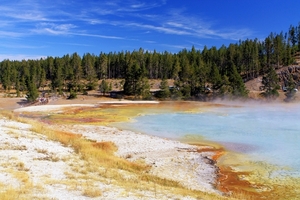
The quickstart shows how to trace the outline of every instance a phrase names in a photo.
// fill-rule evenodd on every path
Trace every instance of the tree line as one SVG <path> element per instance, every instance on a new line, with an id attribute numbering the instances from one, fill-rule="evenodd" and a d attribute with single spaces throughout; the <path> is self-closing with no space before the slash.
<path id="1" fill-rule="evenodd" d="M 9 91 L 14 88 L 18 97 L 22 93 L 26 92 L 28 101 L 33 101 L 38 95 L 38 90 L 49 85 L 52 91 L 62 94 L 65 90 L 76 96 L 77 93 L 100 88 L 97 81 L 101 80 L 100 89 L 107 88 L 106 79 L 123 79 L 123 89 L 125 95 L 133 95 L 137 97 L 150 98 L 150 90 L 149 79 L 161 79 L 161 91 L 157 93 L 157 97 L 162 98 L 204 99 L 209 95 L 215 97 L 247 97 L 247 92 L 244 83 L 260 75 L 264 75 L 264 89 L 266 95 L 273 95 L 276 88 L 276 76 L 274 76 L 274 70 L 294 63 L 293 56 L 300 48 L 300 22 L 298 26 L 291 26 L 286 33 L 272 33 L 263 40 L 253 39 L 247 39 L 228 46 L 223 45 L 219 48 L 213 47 L 209 48 L 205 46 L 202 50 L 198 50 L 193 46 L 190 50 L 184 49 L 177 53 L 150 51 L 146 51 L 140 47 L 140 50 L 103 53 L 96 55 L 88 53 L 81 56 L 76 53 L 64 55 L 63 57 L 49 57 L 36 60 L 24 60 L 20 61 L 4 60 L 0 63 L 0 82 L 4 91 Z M 167 84 L 166 79 L 174 79 L 174 84 L 170 88 Z"/>

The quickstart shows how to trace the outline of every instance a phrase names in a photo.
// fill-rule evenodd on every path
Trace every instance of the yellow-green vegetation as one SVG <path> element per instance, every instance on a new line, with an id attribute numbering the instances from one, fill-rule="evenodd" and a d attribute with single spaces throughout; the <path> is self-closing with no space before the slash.
<path id="1" fill-rule="evenodd" d="M 281 169 L 278 167 L 262 162 L 254 162 L 249 161 L 240 164 L 246 165 L 249 172 L 249 176 L 245 177 L 251 183 L 255 186 L 267 197 L 271 199 L 299 199 L 300 189 L 300 178 L 288 176 L 280 176 L 282 175 L 277 176 L 276 173 L 283 171 L 288 171 L 288 169 Z"/>
<path id="2" fill-rule="evenodd" d="M 213 106 L 223 106 L 218 104 L 207 104 L 191 102 L 162 102 L 158 104 L 130 104 L 126 105 L 122 104 L 115 104 L 111 105 L 107 104 L 100 106 L 102 107 L 71 108 L 63 109 L 62 112 L 55 112 L 51 113 L 47 112 L 27 113 L 25 112 L 22 114 L 31 118 L 36 118 L 40 117 L 44 121 L 48 123 L 59 124 L 79 124 L 77 123 L 85 124 L 89 124 L 106 125 L 110 124 L 114 122 L 122 122 L 127 121 L 136 116 L 151 112 L 152 113 L 177 112 L 201 112 L 206 110 Z M 194 105 L 197 104 L 197 106 Z"/>
<path id="3" fill-rule="evenodd" d="M 234 196 L 238 199 L 272 199 L 276 200 L 287 199 L 299 199 L 300 189 L 300 178 L 279 175 L 278 173 L 290 170 L 269 164 L 265 162 L 255 162 L 245 155 L 234 152 L 224 151 L 223 147 L 215 143 L 207 141 L 197 135 L 187 135 L 182 141 L 200 146 L 209 144 L 213 151 L 222 152 L 221 156 L 218 157 L 218 164 L 221 174 L 226 177 L 227 180 L 223 181 L 222 186 L 227 190 L 233 193 Z M 222 167 L 229 169 L 222 171 Z"/>
<path id="4" fill-rule="evenodd" d="M 191 196 L 196 198 L 211 199 L 226 199 L 226 197 L 214 194 L 198 191 L 193 191 L 184 187 L 175 181 L 161 178 L 148 173 L 150 167 L 142 162 L 131 162 L 125 159 L 115 156 L 114 153 L 117 149 L 113 143 L 109 142 L 97 142 L 85 139 L 79 135 L 51 129 L 41 122 L 35 120 L 18 117 L 14 118 L 11 114 L 10 119 L 24 122 L 32 125 L 31 131 L 45 135 L 51 140 L 60 142 L 64 146 L 72 147 L 77 154 L 80 155 L 81 161 L 81 166 L 77 163 L 70 165 L 72 170 L 70 172 L 66 172 L 68 179 L 68 184 L 77 186 L 82 180 L 89 181 L 90 188 L 85 187 L 81 187 L 82 194 L 89 197 L 95 197 L 100 195 L 103 193 L 95 185 L 96 181 L 106 182 L 109 184 L 113 184 L 125 189 L 127 191 L 135 190 L 136 191 L 149 191 L 162 194 L 173 194 L 187 196 Z M 26 172 L 22 169 L 22 164 L 19 162 L 18 167 L 21 173 L 15 173 L 21 179 L 21 174 Z M 40 148 L 39 153 L 47 153 Z M 26 182 L 26 175 L 23 178 Z"/>
<path id="5" fill-rule="evenodd" d="M 83 193 L 82 193 L 84 196 L 91 197 L 91 198 L 98 197 L 102 195 L 102 193 L 98 187 L 93 184 L 95 183 L 91 182 L 86 182 L 83 187 Z"/>
<path id="6" fill-rule="evenodd" d="M 90 124 L 107 125 L 114 122 L 127 121 L 132 117 L 136 116 L 137 114 L 141 114 L 145 112 L 145 108 L 138 108 L 133 109 L 130 107 L 126 106 L 114 107 L 109 106 L 105 109 L 101 108 L 93 108 L 79 109 L 77 108 L 69 109 L 62 113 L 51 114 L 46 120 L 48 120 L 52 123 L 58 124 L 63 122 L 65 124 L 72 124 L 81 123 Z"/>
<path id="7" fill-rule="evenodd" d="M 7 200 L 20 199 L 21 195 L 23 200 L 29 200 L 33 198 L 28 196 L 26 197 L 21 194 L 25 192 L 23 191 L 22 187 L 21 189 L 13 188 L 12 187 L 7 189 L 2 192 L 0 192 L 0 196 L 1 200 Z"/>
<path id="8" fill-rule="evenodd" d="M 113 155 L 113 153 L 116 149 L 115 145 L 110 142 L 99 142 L 99 143 L 82 138 L 81 135 L 78 135 L 70 133 L 59 131 L 54 130 L 47 128 L 42 124 L 32 120 L 27 121 L 32 124 L 31 130 L 35 132 L 44 134 L 48 136 L 52 140 L 61 142 L 64 146 L 70 146 L 74 149 L 76 153 L 79 153 L 84 160 L 92 160 L 96 162 L 101 164 L 101 166 L 108 166 L 106 167 L 121 169 L 129 171 L 140 171 L 147 170 L 148 166 L 143 165 L 127 161 L 127 160 L 119 158 Z"/>
<path id="9" fill-rule="evenodd" d="M 33 185 L 32 181 L 28 172 L 29 169 L 25 166 L 23 162 L 19 161 L 15 158 L 11 158 L 9 163 L 2 164 L 2 167 L 7 168 L 3 172 L 8 174 L 12 179 L 16 179 L 20 184 L 18 187 L 5 184 L 6 183 L 0 183 L 0 189 L 1 187 L 0 195 L 0 199 L 8 200 L 17 199 L 22 199 L 26 200 L 33 199 L 35 191 L 38 194 L 42 192 L 43 190 L 42 186 Z"/>
<path id="10" fill-rule="evenodd" d="M 55 181 L 52 183 L 68 185 L 69 190 L 76 189 L 82 191 L 82 195 L 89 197 L 97 197 L 102 195 L 104 190 L 99 188 L 96 183 L 100 182 L 108 184 L 113 184 L 121 187 L 128 191 L 134 190 L 137 191 L 150 191 L 155 193 L 176 194 L 184 196 L 191 196 L 200 199 L 244 199 L 248 200 L 257 199 L 297 199 L 297 196 L 300 192 L 299 178 L 290 178 L 282 179 L 271 178 L 268 173 L 272 171 L 271 166 L 267 166 L 263 163 L 245 163 L 245 166 L 251 166 L 252 170 L 246 175 L 238 175 L 241 180 L 247 180 L 251 185 L 252 189 L 246 189 L 239 191 L 237 184 L 234 192 L 229 196 L 225 196 L 186 189 L 182 186 L 178 182 L 161 178 L 148 173 L 150 167 L 142 162 L 132 162 L 115 156 L 114 153 L 118 148 L 111 142 L 98 142 L 85 139 L 80 135 L 51 129 L 41 122 L 36 120 L 18 117 L 7 111 L 4 115 L 13 120 L 21 121 L 32 125 L 31 131 L 46 135 L 50 139 L 59 142 L 65 146 L 72 147 L 77 154 L 80 155 L 81 160 L 67 160 L 72 170 L 64 172 L 68 179 L 60 182 Z M 153 105 L 148 107 L 144 105 L 109 107 L 104 108 L 68 109 L 62 114 L 58 113 L 52 114 L 44 120 L 51 123 L 57 123 L 62 122 L 71 124 L 76 123 L 80 120 L 85 123 L 95 123 L 105 125 L 114 122 L 128 120 L 132 117 L 147 112 L 147 109 L 157 112 L 163 112 L 159 106 Z M 24 174 L 26 167 L 22 167 L 22 163 L 17 163 L 16 168 Z M 37 149 L 37 152 L 50 156 L 48 152 L 42 149 Z M 224 163 L 221 164 L 235 167 L 237 163 Z M 185 139 L 188 141 L 193 136 L 190 136 Z M 173 111 L 171 105 L 168 111 Z M 236 166 L 233 171 L 238 170 Z M 178 107 L 176 109 L 180 110 L 182 108 Z M 190 111 L 194 111 L 191 106 Z M 25 182 L 27 177 L 24 177 Z M 92 119 L 97 118 L 97 120 Z"/>

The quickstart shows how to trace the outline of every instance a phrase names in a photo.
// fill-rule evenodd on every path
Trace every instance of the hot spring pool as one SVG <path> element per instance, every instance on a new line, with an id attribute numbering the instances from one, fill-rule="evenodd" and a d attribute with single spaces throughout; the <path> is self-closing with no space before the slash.
<path id="1" fill-rule="evenodd" d="M 255 161 L 263 161 L 279 167 L 286 167 L 291 168 L 283 174 L 300 177 L 300 105 L 265 105 L 258 105 L 214 107 L 204 112 L 195 112 L 191 113 L 181 112 L 175 112 L 155 114 L 148 114 L 134 118 L 131 123 L 118 123 L 114 126 L 121 128 L 156 136 L 168 138 L 179 139 L 188 134 L 201 136 L 206 140 L 216 142 L 224 146 L 228 150 L 244 154 L 248 156 Z"/>

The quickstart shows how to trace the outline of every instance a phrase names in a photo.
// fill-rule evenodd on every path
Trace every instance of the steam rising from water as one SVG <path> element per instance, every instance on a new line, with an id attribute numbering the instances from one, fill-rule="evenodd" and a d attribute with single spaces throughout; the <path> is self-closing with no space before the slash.
<path id="1" fill-rule="evenodd" d="M 245 154 L 250 157 L 253 161 L 258 162 L 263 161 L 278 166 L 291 168 L 289 174 L 300 177 L 300 158 L 299 154 L 300 150 L 300 105 L 278 104 L 268 105 L 264 104 L 258 105 L 240 105 L 238 106 L 213 107 L 203 112 L 187 113 L 183 112 L 146 115 L 135 118 L 134 122 L 118 124 L 117 126 L 122 128 L 162 137 L 179 139 L 188 134 L 198 135 L 203 136 L 205 140 L 209 140 L 219 143 L 229 150 Z M 202 109 L 199 106 L 199 111 Z"/>

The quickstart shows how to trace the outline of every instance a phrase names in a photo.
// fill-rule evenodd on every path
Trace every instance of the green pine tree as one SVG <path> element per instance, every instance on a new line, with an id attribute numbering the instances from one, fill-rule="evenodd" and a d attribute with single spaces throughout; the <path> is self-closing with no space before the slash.
<path id="1" fill-rule="evenodd" d="M 165 99 L 170 97 L 170 91 L 168 83 L 166 79 L 163 79 L 160 84 L 160 90 L 157 94 L 156 97 L 161 99 Z"/>
<path id="2" fill-rule="evenodd" d="M 136 96 L 140 95 L 139 86 L 143 77 L 144 77 L 142 68 L 136 63 L 135 63 L 132 65 L 128 66 L 125 77 L 124 89 L 124 93 L 128 95 L 132 95 Z"/>
<path id="3" fill-rule="evenodd" d="M 248 92 L 243 81 L 243 80 L 237 70 L 234 64 L 231 62 L 229 65 L 229 74 L 228 74 L 230 85 L 232 89 L 232 93 L 233 97 L 242 98 L 247 97 L 248 93 Z"/>
<path id="4" fill-rule="evenodd" d="M 276 99 L 279 95 L 278 91 L 276 90 L 280 89 L 278 82 L 279 82 L 278 77 L 276 73 L 276 72 L 273 67 L 269 67 L 267 74 L 263 77 L 262 81 L 264 92 L 261 94 L 265 97 L 270 100 L 272 99 Z"/>
<path id="5" fill-rule="evenodd" d="M 104 95 L 109 91 L 109 87 L 107 81 L 103 79 L 101 82 L 100 86 L 99 87 L 100 92 Z"/>
<path id="6" fill-rule="evenodd" d="M 26 94 L 26 98 L 28 102 L 33 102 L 37 100 L 35 99 L 37 99 L 39 95 L 38 90 L 35 84 L 31 81 L 27 81 L 27 86 L 28 90 Z"/>
<path id="7" fill-rule="evenodd" d="M 211 69 L 210 74 L 210 82 L 212 83 L 212 87 L 213 91 L 218 90 L 222 85 L 222 79 L 218 69 L 216 65 L 214 64 Z"/>
<path id="8" fill-rule="evenodd" d="M 144 77 L 140 79 L 138 85 L 138 91 L 137 95 L 139 95 L 143 98 L 142 99 L 146 100 L 150 100 L 151 99 L 150 86 L 148 78 Z"/>
<path id="9" fill-rule="evenodd" d="M 293 100 L 295 99 L 297 90 L 296 89 L 296 84 L 293 78 L 293 75 L 291 74 L 290 73 L 288 78 L 287 85 L 287 90 L 285 94 L 286 96 L 285 102 L 286 101 L 288 102 Z"/>

